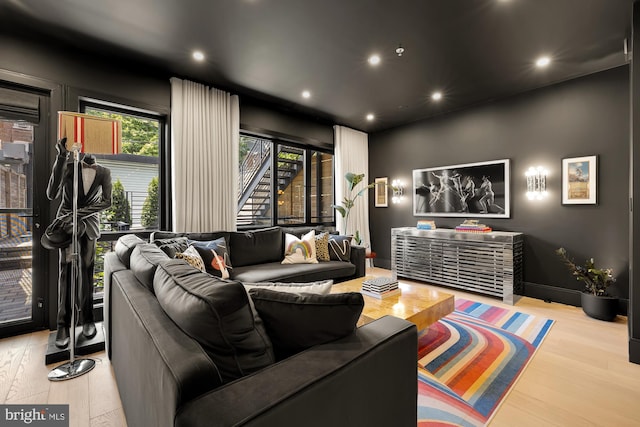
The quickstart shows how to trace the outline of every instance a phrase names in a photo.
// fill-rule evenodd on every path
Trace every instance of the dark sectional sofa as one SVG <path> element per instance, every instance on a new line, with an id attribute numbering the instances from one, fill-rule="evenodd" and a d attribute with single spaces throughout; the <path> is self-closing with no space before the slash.
<path id="1" fill-rule="evenodd" d="M 256 352 L 266 334 L 250 298 L 240 281 L 216 279 L 187 265 L 184 261 L 170 259 L 154 245 L 124 238 L 116 246 L 116 251 L 105 256 L 105 322 L 107 345 L 128 426 L 389 426 L 415 426 L 417 414 L 417 332 L 414 324 L 388 316 L 352 330 L 338 339 L 312 346 L 293 355 L 263 366 L 260 361 L 271 356 L 272 348 Z M 253 296 L 263 292 L 264 301 L 279 292 L 250 290 Z M 360 295 L 341 294 L 335 298 L 357 302 Z M 236 378 L 229 377 L 229 370 L 241 372 Z M 337 307 L 336 316 L 344 316 L 343 307 Z M 307 270 L 302 277 L 314 277 Z"/>
<path id="2" fill-rule="evenodd" d="M 159 231 L 151 234 L 151 241 L 155 241 L 180 237 L 186 237 L 191 240 L 202 241 L 211 241 L 224 236 L 229 248 L 232 267 L 229 273 L 231 279 L 247 282 L 277 281 L 282 282 L 306 282 L 329 279 L 339 282 L 365 276 L 365 247 L 352 245 L 348 262 L 336 260 L 314 264 L 281 264 L 283 257 L 285 237 L 286 233 L 292 234 L 299 238 L 313 229 L 319 234 L 325 230 L 306 227 L 287 228 L 281 227 L 272 227 L 258 230 L 242 232 L 231 232 L 223 231 L 207 233 L 179 233 Z"/>

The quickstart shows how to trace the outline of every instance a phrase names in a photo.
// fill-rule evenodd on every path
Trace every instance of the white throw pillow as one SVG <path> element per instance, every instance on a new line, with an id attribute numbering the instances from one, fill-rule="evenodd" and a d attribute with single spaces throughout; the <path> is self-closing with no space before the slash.
<path id="1" fill-rule="evenodd" d="M 312 230 L 299 239 L 295 236 L 287 233 L 285 236 L 285 256 L 281 264 L 299 264 L 306 263 L 313 264 L 318 263 L 316 256 L 315 230 Z"/>
<path id="2" fill-rule="evenodd" d="M 256 288 L 267 289 L 275 291 L 293 293 L 309 293 L 323 295 L 329 294 L 333 284 L 333 280 L 327 280 L 323 281 L 320 281 L 304 283 L 294 283 L 272 282 L 258 282 L 254 283 L 250 282 L 242 282 L 247 291 L 252 288 Z"/>

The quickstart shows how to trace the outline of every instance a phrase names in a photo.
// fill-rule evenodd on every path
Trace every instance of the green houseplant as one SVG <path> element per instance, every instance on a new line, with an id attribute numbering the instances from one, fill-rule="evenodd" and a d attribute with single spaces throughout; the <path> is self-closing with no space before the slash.
<path id="1" fill-rule="evenodd" d="M 335 204 L 331 206 L 340 213 L 343 219 L 344 231 L 346 235 L 348 233 L 349 217 L 352 208 L 353 208 L 358 197 L 362 196 L 367 190 L 374 187 L 375 183 L 366 184 L 358 190 L 355 189 L 359 184 L 363 182 L 365 174 L 355 174 L 351 172 L 347 172 L 345 175 L 345 179 L 347 182 L 347 192 L 341 204 Z M 355 230 L 353 238 L 356 244 L 360 245 L 362 242 L 358 230 Z"/>
<path id="2" fill-rule="evenodd" d="M 606 289 L 617 280 L 612 276 L 612 269 L 608 268 L 602 269 L 596 268 L 595 263 L 593 258 L 587 259 L 583 265 L 575 264 L 567 255 L 565 248 L 558 248 L 556 253 L 564 262 L 573 276 L 579 281 L 584 283 L 585 287 L 581 294 L 581 300 L 583 311 L 589 316 L 597 319 L 609 321 L 613 320 L 617 316 L 618 298 L 609 296 Z"/>

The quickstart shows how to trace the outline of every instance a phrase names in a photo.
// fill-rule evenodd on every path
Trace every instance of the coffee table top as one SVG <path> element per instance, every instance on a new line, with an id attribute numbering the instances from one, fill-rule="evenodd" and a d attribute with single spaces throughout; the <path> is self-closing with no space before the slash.
<path id="1" fill-rule="evenodd" d="M 363 295 L 365 303 L 362 315 L 365 324 L 386 315 L 392 315 L 409 321 L 417 325 L 419 332 L 454 310 L 454 296 L 449 294 L 431 289 L 425 285 L 404 283 L 399 280 L 399 286 L 401 294 L 387 297 L 383 299 Z M 371 278 L 367 276 L 340 283 L 334 284 L 330 293 L 355 292 L 360 292 L 364 280 Z"/>

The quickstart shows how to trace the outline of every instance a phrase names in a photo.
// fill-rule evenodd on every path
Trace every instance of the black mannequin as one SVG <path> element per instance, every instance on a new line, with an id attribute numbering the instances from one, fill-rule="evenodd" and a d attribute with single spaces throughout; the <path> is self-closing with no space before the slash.
<path id="1" fill-rule="evenodd" d="M 111 173 L 108 169 L 96 163 L 95 156 L 83 155 L 78 170 L 78 216 L 79 274 L 82 279 L 82 286 L 78 287 L 76 300 L 79 308 L 79 319 L 83 327 L 83 335 L 89 339 L 97 333 L 93 318 L 93 280 L 95 256 L 95 242 L 100 235 L 99 224 L 99 212 L 111 206 Z M 56 144 L 57 156 L 53 166 L 47 190 L 47 197 L 51 200 L 62 198 L 54 224 L 65 230 L 72 230 L 73 184 L 73 160 L 66 148 L 66 137 Z M 72 304 L 70 290 L 72 248 L 68 242 L 65 247 L 57 246 L 59 250 L 59 302 L 57 323 L 56 346 L 64 348 L 68 346 Z"/>

